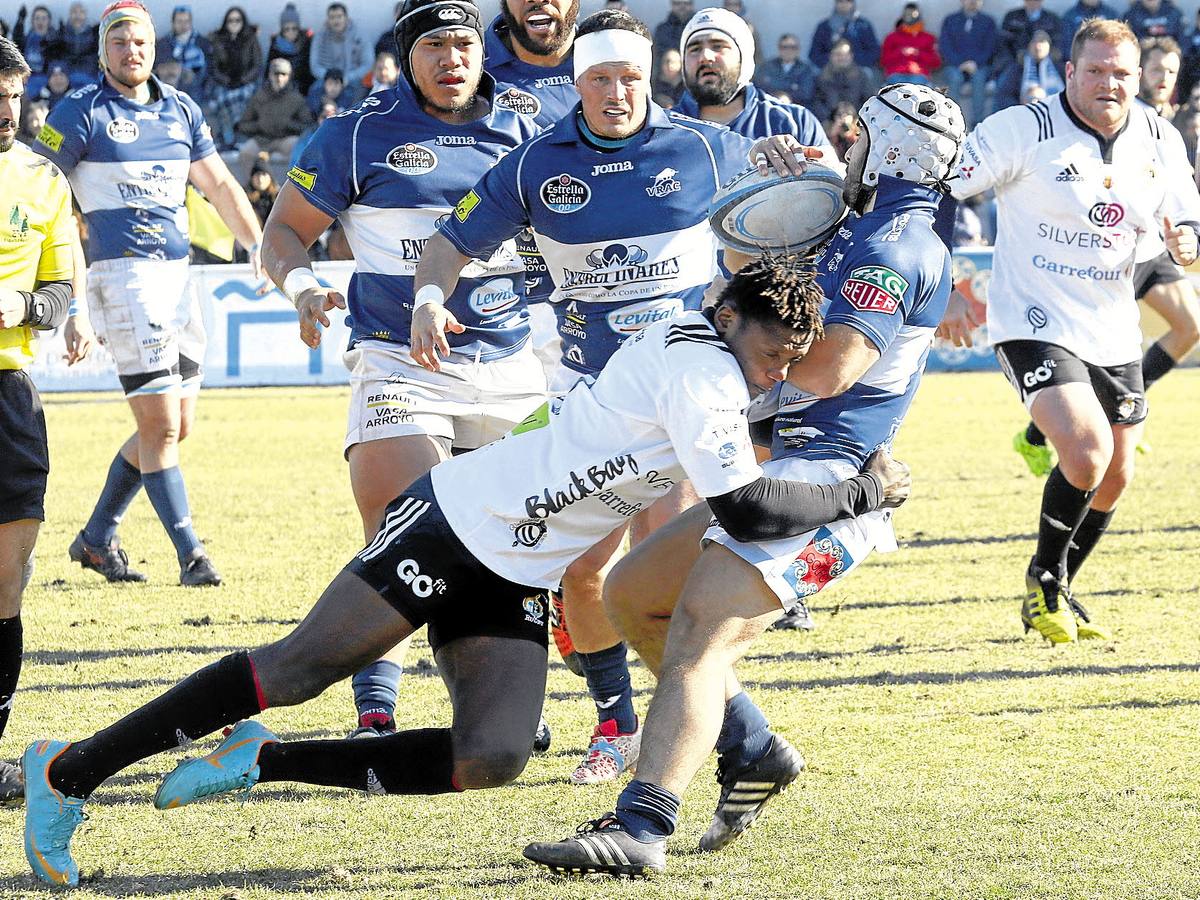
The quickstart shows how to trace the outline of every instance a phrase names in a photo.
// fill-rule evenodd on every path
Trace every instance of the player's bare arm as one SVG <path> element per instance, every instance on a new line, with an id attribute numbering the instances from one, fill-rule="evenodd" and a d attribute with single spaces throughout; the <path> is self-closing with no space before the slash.
<path id="1" fill-rule="evenodd" d="M 326 314 L 334 308 L 346 309 L 346 300 L 339 291 L 320 285 L 312 271 L 308 250 L 334 219 L 315 206 L 289 181 L 284 186 L 277 198 L 264 229 L 262 249 L 262 261 L 264 272 L 297 307 L 300 338 L 311 350 L 319 347 L 323 328 L 329 328 L 330 322 Z"/>
<path id="2" fill-rule="evenodd" d="M 824 337 L 816 341 L 805 356 L 790 367 L 787 381 L 820 398 L 836 397 L 857 382 L 880 357 L 879 349 L 858 329 L 842 324 L 830 324 L 826 328 Z"/>
<path id="3" fill-rule="evenodd" d="M 956 287 L 950 294 L 946 312 L 936 331 L 936 336 L 951 342 L 955 347 L 973 347 L 972 333 L 983 323 L 976 318 L 966 297 Z"/>
<path id="4" fill-rule="evenodd" d="M 86 262 L 76 222 L 74 233 L 72 253 L 74 268 L 74 275 L 72 281 L 73 299 L 64 329 L 64 338 L 67 351 L 65 358 L 69 366 L 86 358 L 90 352 L 95 342 L 95 334 L 90 323 L 87 307 L 82 298 L 86 298 Z"/>
<path id="5" fill-rule="evenodd" d="M 448 331 L 460 334 L 465 329 L 444 305 L 445 298 L 451 295 L 458 283 L 459 275 L 470 259 L 438 232 L 430 237 L 421 256 L 414 280 L 415 298 L 411 331 L 411 353 L 413 360 L 430 371 L 440 371 L 440 358 L 449 356 L 450 350 L 444 334 Z"/>
<path id="6" fill-rule="evenodd" d="M 262 232 L 255 214 L 243 190 L 220 157 L 215 153 L 191 163 L 189 170 L 189 179 L 213 205 L 224 223 L 247 252 L 256 278 L 261 275 L 261 264 L 259 250 L 262 239 Z"/>

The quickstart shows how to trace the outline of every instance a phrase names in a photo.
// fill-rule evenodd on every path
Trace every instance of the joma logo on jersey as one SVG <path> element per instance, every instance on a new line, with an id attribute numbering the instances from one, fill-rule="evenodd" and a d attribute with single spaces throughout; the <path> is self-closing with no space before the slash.
<path id="1" fill-rule="evenodd" d="M 572 76 L 566 75 L 557 75 L 536 79 L 533 86 L 538 89 L 546 87 L 573 84 Z"/>
<path id="2" fill-rule="evenodd" d="M 592 271 L 565 270 L 562 289 L 582 287 L 600 287 L 607 290 L 626 285 L 657 281 L 678 276 L 680 269 L 678 257 L 647 264 L 648 252 L 639 245 L 610 244 L 589 254 L 584 261 L 591 267 Z"/>
<path id="3" fill-rule="evenodd" d="M 592 175 L 597 176 L 601 175 L 632 171 L 634 167 L 633 161 L 626 161 L 601 164 L 593 166 Z"/>
<path id="4" fill-rule="evenodd" d="M 840 293 L 856 310 L 870 312 L 895 313 L 903 299 L 908 286 L 907 280 L 890 268 L 882 266 L 861 266 L 853 270 L 842 285 Z"/>
<path id="5" fill-rule="evenodd" d="M 463 135 L 437 135 L 434 142 L 439 146 L 471 146 L 477 144 L 476 140 L 473 136 Z"/>

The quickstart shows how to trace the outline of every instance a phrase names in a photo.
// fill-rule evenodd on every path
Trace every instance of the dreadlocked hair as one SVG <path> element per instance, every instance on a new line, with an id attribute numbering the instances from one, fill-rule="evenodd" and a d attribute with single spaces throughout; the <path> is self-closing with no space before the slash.
<path id="1" fill-rule="evenodd" d="M 776 254 L 762 253 L 734 274 L 719 296 L 718 303 L 728 303 L 744 317 L 763 324 L 782 324 L 804 335 L 811 335 L 814 340 L 824 336 L 821 307 L 825 296 L 816 281 L 815 257 L 811 254 L 803 255 L 792 253 Z"/>

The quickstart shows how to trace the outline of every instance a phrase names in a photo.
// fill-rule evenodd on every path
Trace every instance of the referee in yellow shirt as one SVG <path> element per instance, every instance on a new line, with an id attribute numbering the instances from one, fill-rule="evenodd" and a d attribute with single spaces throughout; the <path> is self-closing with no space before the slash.
<path id="1" fill-rule="evenodd" d="M 14 42 L 0 36 L 0 737 L 7 723 L 22 661 L 21 597 L 31 567 L 32 554 L 41 521 L 49 464 L 46 425 L 38 393 L 24 369 L 34 358 L 37 330 L 54 328 L 66 319 L 72 294 L 74 225 L 68 181 L 54 166 L 15 140 L 21 113 L 21 101 L 30 69 Z M 0 761 L 0 803 L 14 803 L 24 795 L 16 766 Z"/>

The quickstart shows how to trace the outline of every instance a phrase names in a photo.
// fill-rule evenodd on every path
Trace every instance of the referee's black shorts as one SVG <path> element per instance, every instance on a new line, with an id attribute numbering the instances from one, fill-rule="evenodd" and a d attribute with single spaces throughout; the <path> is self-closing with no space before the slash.
<path id="1" fill-rule="evenodd" d="M 28 374 L 21 370 L 0 370 L 0 525 L 24 519 L 44 520 L 44 499 L 49 468 L 49 455 L 45 419 L 39 395 Z"/>

